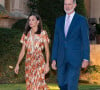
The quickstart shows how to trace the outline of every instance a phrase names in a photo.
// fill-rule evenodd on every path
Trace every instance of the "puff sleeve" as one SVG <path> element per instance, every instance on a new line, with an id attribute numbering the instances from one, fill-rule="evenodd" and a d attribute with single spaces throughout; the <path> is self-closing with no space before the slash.
<path id="1" fill-rule="evenodd" d="M 47 42 L 50 43 L 50 40 L 46 31 L 44 30 L 42 31 L 43 37 L 43 42 Z"/>
<path id="2" fill-rule="evenodd" d="M 26 44 L 27 38 L 25 34 L 22 34 L 22 36 L 20 40 L 20 43 L 25 44 Z"/>

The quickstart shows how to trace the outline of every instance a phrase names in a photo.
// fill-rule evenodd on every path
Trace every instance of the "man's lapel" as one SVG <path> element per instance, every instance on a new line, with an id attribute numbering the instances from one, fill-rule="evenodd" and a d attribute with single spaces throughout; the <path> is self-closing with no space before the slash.
<path id="1" fill-rule="evenodd" d="M 65 14 L 62 20 L 62 30 L 61 30 L 64 37 L 65 39 L 65 31 L 64 33 L 65 21 L 66 16 Z"/>
<path id="2" fill-rule="evenodd" d="M 75 23 L 77 19 L 77 13 L 75 13 L 75 14 L 69 27 L 69 28 L 66 38 L 67 39 L 71 32 L 75 27 Z"/>

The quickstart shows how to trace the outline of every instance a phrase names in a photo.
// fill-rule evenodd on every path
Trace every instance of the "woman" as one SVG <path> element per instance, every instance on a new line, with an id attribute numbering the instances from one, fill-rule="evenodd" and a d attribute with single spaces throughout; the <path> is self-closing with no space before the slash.
<path id="1" fill-rule="evenodd" d="M 45 82 L 45 74 L 49 72 L 49 45 L 48 47 L 49 39 L 46 31 L 42 29 L 42 24 L 41 19 L 39 15 L 35 13 L 31 13 L 29 16 L 28 20 L 26 24 L 25 31 L 22 36 L 21 38 L 22 48 L 20 53 L 19 56 L 14 72 L 15 71 L 16 74 L 18 74 L 19 70 L 19 65 L 23 58 L 25 54 L 25 50 L 27 49 L 25 64 L 25 72 L 26 84 L 27 90 L 48 90 L 48 88 Z M 45 46 L 46 62 L 45 64 L 45 61 L 42 51 Z"/>

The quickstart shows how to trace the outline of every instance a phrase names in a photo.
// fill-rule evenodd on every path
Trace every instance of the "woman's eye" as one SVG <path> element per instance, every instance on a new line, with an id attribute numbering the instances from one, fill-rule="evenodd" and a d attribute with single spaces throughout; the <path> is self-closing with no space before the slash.
<path id="1" fill-rule="evenodd" d="M 34 19 L 31 20 L 34 21 Z"/>

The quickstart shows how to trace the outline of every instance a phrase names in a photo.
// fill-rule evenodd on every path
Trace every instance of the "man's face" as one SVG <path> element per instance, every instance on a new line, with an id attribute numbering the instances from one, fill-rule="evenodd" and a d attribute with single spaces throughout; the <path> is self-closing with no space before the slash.
<path id="1" fill-rule="evenodd" d="M 72 0 L 64 0 L 64 11 L 68 14 L 74 11 L 74 10 L 76 6 L 76 4 L 72 2 L 74 1 Z"/>

